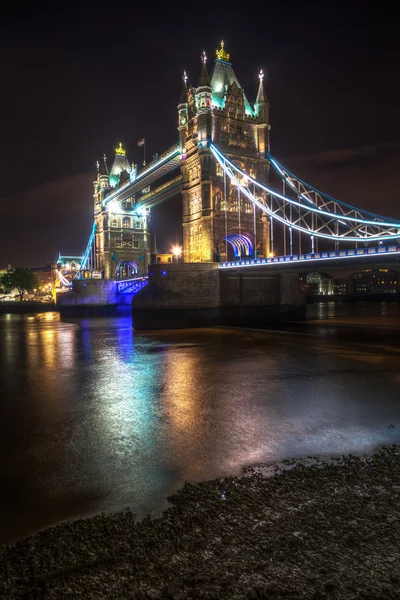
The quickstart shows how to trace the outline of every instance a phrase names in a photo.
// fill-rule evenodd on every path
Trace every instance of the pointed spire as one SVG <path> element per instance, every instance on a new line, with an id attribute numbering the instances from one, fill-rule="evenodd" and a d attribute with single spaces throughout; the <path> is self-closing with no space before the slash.
<path id="1" fill-rule="evenodd" d="M 202 61 L 202 68 L 200 76 L 198 83 L 198 87 L 207 87 L 211 88 L 211 85 L 207 70 L 206 64 L 207 58 L 205 51 L 203 51 L 201 59 Z"/>
<path id="2" fill-rule="evenodd" d="M 96 169 L 98 175 L 100 171 L 100 165 L 98 159 L 96 162 Z"/>
<path id="3" fill-rule="evenodd" d="M 108 175 L 109 175 L 109 171 L 108 169 L 106 156 L 104 153 L 103 158 L 103 164 L 101 168 L 101 174 Z"/>
<path id="4" fill-rule="evenodd" d="M 187 81 L 188 77 L 187 76 L 186 71 L 184 71 L 182 76 L 183 82 L 183 84 L 179 102 L 179 106 L 181 104 L 186 104 L 188 101 L 188 96 Z"/>
<path id="5" fill-rule="evenodd" d="M 267 102 L 267 99 L 265 94 L 263 82 L 264 78 L 264 73 L 262 69 L 261 68 L 259 75 L 259 87 L 256 101 L 256 105 Z"/>

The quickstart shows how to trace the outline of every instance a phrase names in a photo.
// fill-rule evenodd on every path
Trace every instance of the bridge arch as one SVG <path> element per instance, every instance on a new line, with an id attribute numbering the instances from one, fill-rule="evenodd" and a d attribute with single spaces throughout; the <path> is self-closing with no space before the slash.
<path id="1" fill-rule="evenodd" d="M 223 237 L 220 246 L 221 250 L 221 254 L 227 254 L 226 260 L 229 261 L 249 258 L 253 258 L 254 254 L 253 235 L 247 232 L 239 232 L 234 231 L 228 233 L 228 235 Z"/>
<path id="2" fill-rule="evenodd" d="M 126 261 L 122 259 L 117 261 L 115 269 L 115 279 L 119 280 L 134 277 L 139 273 L 139 266 L 137 262 L 132 260 L 133 261 Z"/>

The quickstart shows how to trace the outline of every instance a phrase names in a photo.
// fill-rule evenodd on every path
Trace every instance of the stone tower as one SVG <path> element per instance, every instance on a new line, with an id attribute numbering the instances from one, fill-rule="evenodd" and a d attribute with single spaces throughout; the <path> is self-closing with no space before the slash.
<path id="1" fill-rule="evenodd" d="M 135 179 L 138 170 L 129 165 L 125 150 L 120 145 L 116 152 L 112 168 L 108 171 L 105 156 L 101 165 L 97 162 L 97 177 L 94 183 L 94 218 L 96 223 L 95 244 L 95 269 L 102 272 L 105 279 L 119 279 L 131 277 L 138 275 L 147 274 L 148 266 L 150 259 L 150 237 L 148 229 L 150 217 L 150 209 L 137 208 L 134 197 L 119 201 L 113 196 L 116 191 Z"/>
<path id="2" fill-rule="evenodd" d="M 185 262 L 202 262 L 259 256 L 266 256 L 269 251 L 269 221 L 259 209 L 254 210 L 252 203 L 245 199 L 223 174 L 222 168 L 216 162 L 208 145 L 210 140 L 231 160 L 241 169 L 261 182 L 266 182 L 268 174 L 268 162 L 264 155 L 269 146 L 269 104 L 263 87 L 263 75 L 261 71 L 257 98 L 253 107 L 248 101 L 233 70 L 229 55 L 221 41 L 221 49 L 217 50 L 212 73 L 208 75 L 205 52 L 202 57 L 201 71 L 197 87 L 187 86 L 187 78 L 185 73 L 178 111 L 178 125 L 180 149 L 182 156 L 181 171 L 183 178 L 183 237 Z"/>

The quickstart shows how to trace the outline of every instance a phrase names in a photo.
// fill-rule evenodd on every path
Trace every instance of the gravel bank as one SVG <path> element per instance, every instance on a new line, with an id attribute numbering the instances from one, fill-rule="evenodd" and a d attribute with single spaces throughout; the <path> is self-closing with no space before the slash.
<path id="1" fill-rule="evenodd" d="M 58 525 L 7 548 L 0 560 L 0 598 L 5 599 L 122 599 L 155 600 L 159 598 L 264 599 L 400 599 L 400 447 L 393 446 L 368 457 L 347 456 L 342 459 L 316 460 L 310 467 L 301 462 L 287 462 L 288 470 L 275 467 L 276 475 L 267 479 L 260 469 L 246 469 L 242 477 L 232 477 L 196 484 L 186 484 L 182 490 L 171 498 L 172 505 L 159 520 L 147 518 L 137 524 L 130 512 L 96 517 Z"/>

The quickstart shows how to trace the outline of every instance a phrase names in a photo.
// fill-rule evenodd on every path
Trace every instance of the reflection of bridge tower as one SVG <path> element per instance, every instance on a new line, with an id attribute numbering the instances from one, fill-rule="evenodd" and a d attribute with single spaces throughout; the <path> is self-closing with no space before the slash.
<path id="1" fill-rule="evenodd" d="M 149 217 L 149 210 L 136 208 L 134 196 L 120 201 L 107 198 L 119 189 L 125 186 L 135 178 L 135 172 L 131 167 L 126 156 L 126 152 L 121 145 L 116 151 L 114 162 L 110 172 L 108 170 L 105 158 L 101 167 L 98 163 L 98 171 L 96 180 L 94 184 L 94 214 L 96 226 L 95 241 L 95 269 L 103 272 L 105 278 L 120 278 L 129 277 L 137 273 L 142 274 L 146 273 L 149 262 L 150 254 L 148 225 Z"/>
<path id="2" fill-rule="evenodd" d="M 184 256 L 186 262 L 207 262 L 225 258 L 226 254 L 233 256 L 253 256 L 256 248 L 258 256 L 266 256 L 269 249 L 269 224 L 265 216 L 240 194 L 239 190 L 223 174 L 220 165 L 216 164 L 206 143 L 210 139 L 224 154 L 244 171 L 259 181 L 266 181 L 268 173 L 268 162 L 265 157 L 269 142 L 269 105 L 263 87 L 263 75 L 261 71 L 258 94 L 254 107 L 250 105 L 237 79 L 222 41 L 210 78 L 207 71 L 205 52 L 202 58 L 202 68 L 197 88 L 187 87 L 185 74 L 178 110 L 179 118 L 178 124 L 180 149 L 184 157 L 181 166 L 183 181 L 183 222 Z"/>

